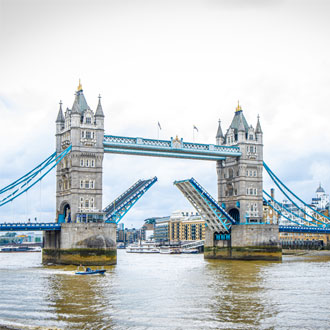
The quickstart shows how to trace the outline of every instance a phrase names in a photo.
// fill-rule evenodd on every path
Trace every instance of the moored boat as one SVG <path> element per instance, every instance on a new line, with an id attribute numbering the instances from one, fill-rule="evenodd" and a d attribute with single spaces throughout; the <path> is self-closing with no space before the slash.
<path id="1" fill-rule="evenodd" d="M 100 269 L 100 270 L 98 269 L 94 270 L 88 267 L 83 271 L 79 271 L 79 267 L 80 268 L 79 266 L 77 272 L 74 273 L 77 275 L 94 275 L 99 274 L 103 275 L 106 271 L 105 269 Z"/>

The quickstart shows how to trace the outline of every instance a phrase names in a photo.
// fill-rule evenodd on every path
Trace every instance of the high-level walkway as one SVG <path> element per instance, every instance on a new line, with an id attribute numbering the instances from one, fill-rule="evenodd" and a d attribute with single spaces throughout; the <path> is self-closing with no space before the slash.
<path id="1" fill-rule="evenodd" d="M 237 157 L 242 155 L 238 146 L 223 146 L 211 144 L 204 144 L 187 142 L 183 142 L 183 140 L 178 138 L 169 140 L 148 139 L 135 137 L 128 137 L 105 135 L 103 144 L 105 153 L 111 153 L 124 154 L 148 156 L 179 158 L 204 160 L 208 160 L 212 161 L 223 160 L 227 157 Z"/>

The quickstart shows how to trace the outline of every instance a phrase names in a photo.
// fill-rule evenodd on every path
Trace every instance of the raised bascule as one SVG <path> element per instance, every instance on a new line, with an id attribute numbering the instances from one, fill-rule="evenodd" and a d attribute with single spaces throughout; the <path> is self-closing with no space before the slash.
<path id="1" fill-rule="evenodd" d="M 56 121 L 56 152 L 24 176 L 0 190 L 0 195 L 8 194 L 0 200 L 0 207 L 14 200 L 32 187 L 56 166 L 56 223 L 31 224 L 0 224 L 0 231 L 19 230 L 43 230 L 44 234 L 43 262 L 60 264 L 109 265 L 116 263 L 116 225 L 135 204 L 156 182 L 158 178 L 139 180 L 106 207 L 102 208 L 102 177 L 104 153 L 108 153 L 216 161 L 218 197 L 217 201 L 193 178 L 173 182 L 204 219 L 207 227 L 204 245 L 204 258 L 229 259 L 238 259 L 281 260 L 282 253 L 279 238 L 279 231 L 295 232 L 330 232 L 330 219 L 319 213 L 306 220 L 307 216 L 301 218 L 308 226 L 298 223 L 295 227 L 285 228 L 269 222 L 263 218 L 263 206 L 268 204 L 277 213 L 281 214 L 280 204 L 263 190 L 263 172 L 264 168 L 282 192 L 288 191 L 293 194 L 275 175 L 263 161 L 263 134 L 258 115 L 256 127 L 249 126 L 238 103 L 232 122 L 224 135 L 219 121 L 215 144 L 205 144 L 185 142 L 177 137 L 169 140 L 149 139 L 137 137 L 123 137 L 104 134 L 104 117 L 100 95 L 95 112 L 90 108 L 85 98 L 80 81 L 73 104 L 63 112 L 61 102 Z M 307 215 L 307 211 L 299 209 Z"/>

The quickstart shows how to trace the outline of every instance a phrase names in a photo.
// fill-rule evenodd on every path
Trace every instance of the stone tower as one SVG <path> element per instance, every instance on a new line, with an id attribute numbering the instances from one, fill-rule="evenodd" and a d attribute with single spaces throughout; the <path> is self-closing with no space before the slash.
<path id="1" fill-rule="evenodd" d="M 56 150 L 57 154 L 61 153 L 68 146 L 72 145 L 72 151 L 58 164 L 56 174 L 56 218 L 57 222 L 103 222 L 102 201 L 102 168 L 104 152 L 103 144 L 104 134 L 104 116 L 99 95 L 98 105 L 95 112 L 91 110 L 86 101 L 80 81 L 75 95 L 75 99 L 71 109 L 67 108 L 63 116 L 62 103 L 60 103 L 60 107 L 56 121 Z"/>
<path id="2" fill-rule="evenodd" d="M 216 142 L 218 145 L 235 146 L 239 146 L 242 154 L 240 157 L 235 157 L 227 158 L 223 161 L 217 161 L 218 191 L 218 201 L 235 220 L 239 220 L 240 223 L 261 223 L 263 212 L 263 181 L 262 177 L 263 165 L 263 134 L 258 116 L 256 127 L 249 126 L 244 116 L 241 106 L 238 103 L 232 122 L 225 135 L 223 135 L 220 120 L 216 137 Z"/>

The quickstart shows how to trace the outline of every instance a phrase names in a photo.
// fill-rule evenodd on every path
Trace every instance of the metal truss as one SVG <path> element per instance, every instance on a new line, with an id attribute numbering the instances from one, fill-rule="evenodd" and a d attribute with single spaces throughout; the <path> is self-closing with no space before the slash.
<path id="1" fill-rule="evenodd" d="M 162 157 L 179 158 L 204 160 L 208 160 L 212 161 L 223 160 L 227 157 L 238 157 L 242 155 L 238 146 L 224 146 L 209 144 L 205 144 L 185 142 L 181 139 L 162 140 L 115 136 L 105 135 L 103 143 L 105 153 L 127 154 Z"/>
<path id="2" fill-rule="evenodd" d="M 140 180 L 138 181 L 111 203 L 102 211 L 106 213 L 106 222 L 112 222 L 119 223 L 120 221 L 125 215 L 142 196 L 145 192 L 149 190 L 152 185 L 157 181 L 157 177 L 146 180 Z"/>
<path id="3" fill-rule="evenodd" d="M 0 224 L 0 231 L 50 231 L 57 231 L 61 230 L 61 225 L 57 223 L 4 223 Z"/>
<path id="4" fill-rule="evenodd" d="M 174 183 L 184 195 L 197 211 L 205 221 L 207 225 L 212 231 L 220 233 L 221 232 L 229 233 L 232 224 L 236 223 L 234 219 L 221 207 L 218 204 L 213 198 L 193 177 L 191 179 L 179 181 L 175 181 Z"/>
<path id="5" fill-rule="evenodd" d="M 290 232 L 295 233 L 293 232 L 308 233 L 312 233 L 329 234 L 330 232 L 330 228 L 324 228 L 308 226 L 279 226 L 279 232 Z"/>

